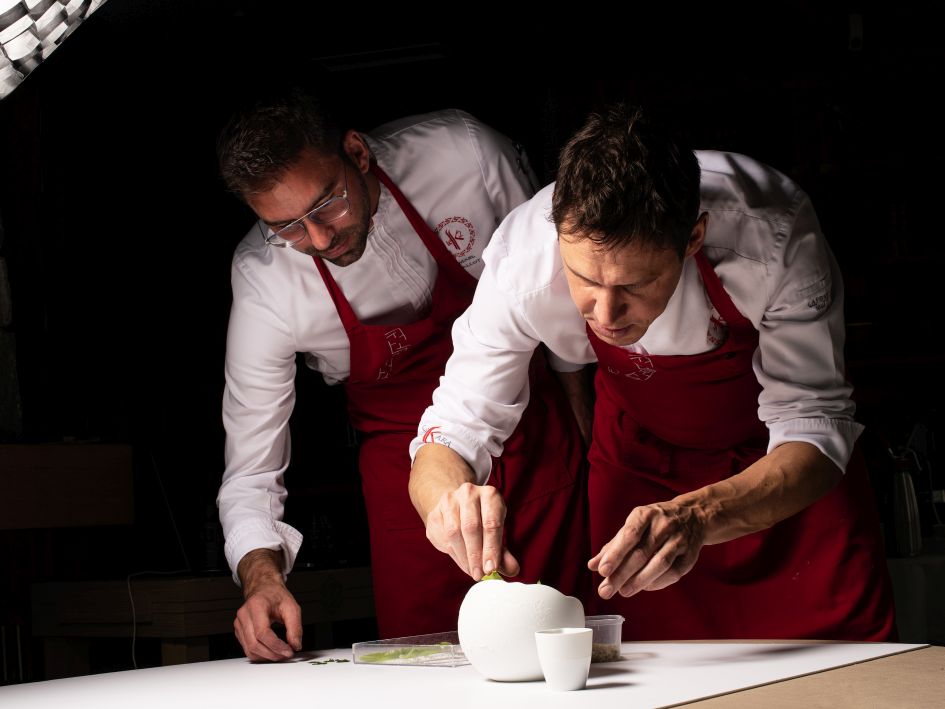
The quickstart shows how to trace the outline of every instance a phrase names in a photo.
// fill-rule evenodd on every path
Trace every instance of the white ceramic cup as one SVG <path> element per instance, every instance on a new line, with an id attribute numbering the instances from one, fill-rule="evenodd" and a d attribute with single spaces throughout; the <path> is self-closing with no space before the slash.
<path id="1" fill-rule="evenodd" d="M 586 683 L 591 660 L 593 631 L 589 628 L 556 628 L 536 631 L 535 638 L 539 662 L 547 684 L 552 689 L 559 691 L 569 691 L 583 689 Z"/>

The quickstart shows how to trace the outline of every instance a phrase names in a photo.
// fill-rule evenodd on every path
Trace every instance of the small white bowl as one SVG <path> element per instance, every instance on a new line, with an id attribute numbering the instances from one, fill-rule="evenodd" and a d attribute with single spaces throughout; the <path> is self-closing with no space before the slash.
<path id="1" fill-rule="evenodd" d="M 570 691 L 583 689 L 586 684 L 591 659 L 593 631 L 589 628 L 566 627 L 536 631 L 535 638 L 539 662 L 546 682 L 551 689 L 559 691 Z"/>

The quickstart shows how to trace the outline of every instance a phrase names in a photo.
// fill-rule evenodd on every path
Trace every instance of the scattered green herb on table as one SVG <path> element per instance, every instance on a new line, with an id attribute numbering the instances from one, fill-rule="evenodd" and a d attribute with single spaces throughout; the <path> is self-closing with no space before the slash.
<path id="1" fill-rule="evenodd" d="M 351 661 L 347 659 L 338 658 L 340 659 L 333 658 L 329 658 L 325 660 L 318 660 L 310 661 L 309 664 L 316 665 L 323 665 L 331 663 L 347 663 Z"/>

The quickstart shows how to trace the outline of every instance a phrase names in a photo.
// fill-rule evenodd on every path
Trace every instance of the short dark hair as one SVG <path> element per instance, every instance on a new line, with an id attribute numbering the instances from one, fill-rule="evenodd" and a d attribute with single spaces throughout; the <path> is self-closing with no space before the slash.
<path id="1" fill-rule="evenodd" d="M 559 234 L 591 239 L 608 249 L 622 247 L 636 241 L 659 248 L 673 248 L 682 258 L 699 213 L 699 165 L 692 150 L 681 148 L 669 131 L 646 117 L 641 108 L 618 103 L 599 113 L 591 114 L 584 125 L 562 149 L 553 197 L 552 218 Z"/>
<path id="2" fill-rule="evenodd" d="M 241 197 L 268 190 L 307 147 L 330 155 L 340 151 L 341 141 L 340 131 L 330 116 L 314 97 L 298 87 L 291 87 L 257 100 L 232 116 L 221 132 L 217 144 L 217 156 L 220 173 L 228 189 Z"/>

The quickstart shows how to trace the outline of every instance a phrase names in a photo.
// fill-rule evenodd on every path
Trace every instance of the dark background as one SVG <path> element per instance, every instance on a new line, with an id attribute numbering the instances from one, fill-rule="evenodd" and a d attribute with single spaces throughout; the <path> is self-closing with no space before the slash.
<path id="1" fill-rule="evenodd" d="M 553 179 L 558 149 L 589 112 L 617 99 L 643 103 L 671 116 L 695 146 L 747 153 L 787 173 L 810 193 L 845 276 L 848 326 L 847 361 L 866 431 L 863 441 L 885 520 L 890 521 L 889 463 L 883 449 L 916 443 L 915 431 L 941 431 L 942 353 L 933 342 L 940 329 L 938 276 L 943 248 L 939 232 L 943 190 L 940 104 L 945 68 L 941 10 L 920 4 L 767 7 L 737 14 L 627 10 L 627 20 L 587 12 L 585 17 L 453 19 L 417 29 L 407 15 L 367 16 L 365 8 L 302 3 L 110 0 L 0 104 L 0 250 L 10 271 L 17 376 L 21 417 L 0 431 L 0 443 L 129 443 L 134 453 L 136 524 L 127 528 L 1 532 L 6 616 L 28 619 L 28 584 L 35 580 L 121 577 L 144 570 L 220 570 L 222 554 L 213 504 L 223 466 L 220 414 L 231 251 L 253 221 L 248 210 L 225 192 L 216 174 L 213 145 L 218 130 L 235 105 L 276 78 L 292 78 L 333 97 L 341 121 L 363 131 L 400 116 L 448 107 L 463 108 L 522 143 L 543 183 Z M 308 537 L 299 563 L 323 566 L 365 563 L 366 540 L 341 393 L 304 368 L 299 377 L 288 516 Z M 933 485 L 926 478 L 916 479 L 921 497 Z M 928 513 L 922 531 L 932 534 Z"/>

